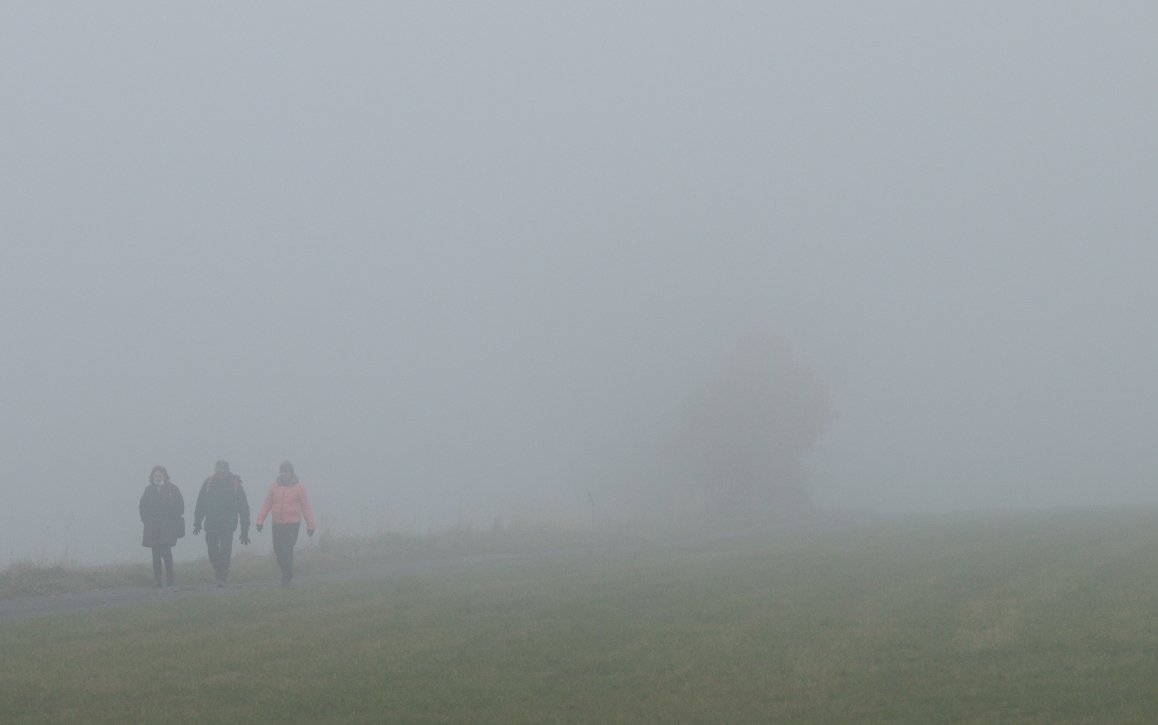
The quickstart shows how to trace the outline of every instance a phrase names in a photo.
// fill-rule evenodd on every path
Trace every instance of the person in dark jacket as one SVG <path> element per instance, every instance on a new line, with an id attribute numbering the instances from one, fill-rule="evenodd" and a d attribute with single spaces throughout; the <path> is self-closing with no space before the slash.
<path id="1" fill-rule="evenodd" d="M 173 569 L 172 548 L 180 537 L 184 536 L 184 503 L 180 490 L 171 482 L 166 467 L 158 465 L 152 468 L 149 482 L 140 498 L 139 507 L 140 518 L 143 524 L 143 534 L 142 545 L 151 548 L 153 556 L 153 567 L 156 587 L 162 587 L 162 564 L 164 568 L 165 583 L 171 586 L 175 582 Z"/>
<path id="2" fill-rule="evenodd" d="M 201 488 L 195 505 L 193 534 L 199 534 L 204 523 L 206 545 L 218 587 L 224 586 L 231 560 L 233 535 L 240 523 L 240 544 L 249 545 L 250 509 L 241 479 L 230 471 L 228 462 L 222 460 L 216 463 L 214 474 L 205 480 Z"/>

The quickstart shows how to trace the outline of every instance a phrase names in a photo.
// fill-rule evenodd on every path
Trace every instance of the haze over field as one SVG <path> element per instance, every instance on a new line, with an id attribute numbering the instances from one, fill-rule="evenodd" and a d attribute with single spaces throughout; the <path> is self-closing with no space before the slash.
<path id="1" fill-rule="evenodd" d="M 836 418 L 807 461 L 818 505 L 902 511 L 1155 502 L 1158 471 L 1158 334 L 1154 272 L 1158 267 L 1158 6 L 1150 2 L 1063 5 L 1044 1 L 935 7 L 922 3 L 489 3 L 3 4 L 0 15 L 0 314 L 1 564 L 20 557 L 74 555 L 89 563 L 142 556 L 136 504 L 153 463 L 166 464 L 189 505 L 219 457 L 244 479 L 255 510 L 282 460 L 292 460 L 326 526 L 347 532 L 529 515 L 612 518 L 646 505 L 627 494 L 632 471 L 664 443 L 687 400 L 753 340 L 782 339 L 827 388 Z M 185 540 L 176 555 L 200 556 L 204 548 Z"/>

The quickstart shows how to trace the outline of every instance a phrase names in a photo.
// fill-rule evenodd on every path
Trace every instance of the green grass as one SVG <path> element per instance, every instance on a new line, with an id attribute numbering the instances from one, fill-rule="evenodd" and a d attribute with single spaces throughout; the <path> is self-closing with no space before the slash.
<path id="1" fill-rule="evenodd" d="M 0 722 L 563 722 L 1150 722 L 1158 705 L 1158 512 L 1096 511 L 897 520 L 832 531 L 597 552 L 451 568 L 380 581 L 238 592 L 81 616 L 58 616 L 0 624 Z"/>

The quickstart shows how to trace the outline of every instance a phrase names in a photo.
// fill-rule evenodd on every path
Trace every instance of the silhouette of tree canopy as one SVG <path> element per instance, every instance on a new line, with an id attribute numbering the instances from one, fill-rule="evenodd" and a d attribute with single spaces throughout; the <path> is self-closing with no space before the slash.
<path id="1" fill-rule="evenodd" d="M 768 337 L 751 340 L 735 352 L 713 379 L 689 396 L 674 434 L 675 485 L 682 504 L 720 513 L 733 513 L 757 509 L 800 510 L 811 505 L 811 489 L 804 467 L 804 458 L 835 418 L 826 389 L 812 372 L 795 362 L 786 342 Z"/>

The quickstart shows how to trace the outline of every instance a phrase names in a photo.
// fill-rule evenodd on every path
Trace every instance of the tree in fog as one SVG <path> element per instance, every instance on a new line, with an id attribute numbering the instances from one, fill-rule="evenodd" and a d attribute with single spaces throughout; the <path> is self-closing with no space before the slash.
<path id="1" fill-rule="evenodd" d="M 812 372 L 794 361 L 788 344 L 772 338 L 753 339 L 733 353 L 714 378 L 688 397 L 673 436 L 674 481 L 678 505 L 716 513 L 732 513 L 756 510 L 800 511 L 811 504 L 811 488 L 804 469 L 804 458 L 835 418 L 826 389 Z"/>

